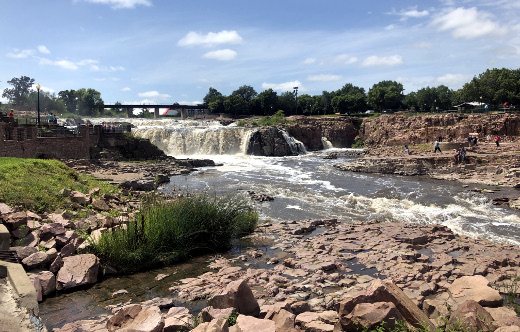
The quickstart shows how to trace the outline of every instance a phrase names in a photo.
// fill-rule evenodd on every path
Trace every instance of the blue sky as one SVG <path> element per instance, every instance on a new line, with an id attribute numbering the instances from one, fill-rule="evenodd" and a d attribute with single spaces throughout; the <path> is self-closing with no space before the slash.
<path id="1" fill-rule="evenodd" d="M 520 69 L 520 0 L 432 0 L 412 1 L 364 0 L 273 0 L 253 1 L 223 0 L 219 1 L 197 0 L 188 1 L 166 0 L 1 0 L 0 34 L 0 90 L 10 87 L 6 82 L 14 77 L 29 76 L 46 91 L 57 93 L 64 89 L 95 88 L 106 103 L 200 103 L 211 86 L 227 96 L 242 85 L 251 85 L 258 93 L 271 88 L 280 94 L 298 85 L 300 94 L 318 95 L 325 91 L 337 90 L 347 83 L 368 89 L 382 80 L 393 80 L 403 83 L 406 93 L 428 86 L 446 85 L 457 90 L 476 75 L 493 68 Z"/>

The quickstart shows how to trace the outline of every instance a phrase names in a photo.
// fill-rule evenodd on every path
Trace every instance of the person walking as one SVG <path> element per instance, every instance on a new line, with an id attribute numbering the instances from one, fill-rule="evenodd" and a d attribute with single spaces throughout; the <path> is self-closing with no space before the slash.
<path id="1" fill-rule="evenodd" d="M 435 154 L 438 150 L 441 154 L 442 152 L 439 146 L 439 142 L 437 141 L 435 141 L 434 144 L 434 152 Z"/>
<path id="2" fill-rule="evenodd" d="M 494 139 L 497 147 L 499 147 L 500 137 L 499 135 L 496 135 Z"/>

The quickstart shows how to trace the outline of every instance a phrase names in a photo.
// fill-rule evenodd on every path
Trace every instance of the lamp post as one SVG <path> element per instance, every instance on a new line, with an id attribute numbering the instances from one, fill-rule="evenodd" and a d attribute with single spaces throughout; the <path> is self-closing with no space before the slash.
<path id="1" fill-rule="evenodd" d="M 298 91 L 298 87 L 293 87 L 295 95 L 296 110 L 295 114 L 296 113 L 297 116 L 298 106 L 297 99 Z"/>
<path id="2" fill-rule="evenodd" d="M 37 102 L 37 116 L 38 114 L 37 120 L 37 124 L 39 128 L 40 126 L 40 99 L 39 95 L 41 86 L 38 84 L 37 83 L 36 88 L 38 93 Z"/>

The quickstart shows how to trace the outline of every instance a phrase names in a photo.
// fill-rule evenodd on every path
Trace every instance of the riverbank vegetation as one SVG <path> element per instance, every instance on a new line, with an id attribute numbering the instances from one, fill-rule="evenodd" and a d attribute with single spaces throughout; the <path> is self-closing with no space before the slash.
<path id="1" fill-rule="evenodd" d="M 91 189 L 96 187 L 100 188 L 100 193 L 115 193 L 118 189 L 105 182 L 99 181 L 91 177 L 76 172 L 67 166 L 62 162 L 54 160 L 12 158 L 2 157 L 0 162 L 0 201 L 12 206 L 15 206 L 38 213 L 54 211 L 59 208 L 66 208 L 66 205 L 71 202 L 69 198 L 59 194 L 62 189 L 66 189 L 86 193 Z"/>
<path id="2" fill-rule="evenodd" d="M 132 221 L 125 226 L 103 234 L 98 240 L 91 239 L 91 245 L 88 250 L 97 255 L 103 262 L 116 269 L 120 273 L 131 273 L 174 263 L 198 254 L 224 251 L 230 249 L 234 240 L 253 232 L 258 222 L 258 216 L 246 200 L 233 196 L 215 196 L 207 194 L 190 195 L 172 200 L 160 198 L 154 196 L 144 201 L 141 210 Z"/>

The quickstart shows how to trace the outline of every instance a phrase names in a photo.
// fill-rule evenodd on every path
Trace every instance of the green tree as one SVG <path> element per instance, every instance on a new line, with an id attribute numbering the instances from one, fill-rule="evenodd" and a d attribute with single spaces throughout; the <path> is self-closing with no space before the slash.
<path id="1" fill-rule="evenodd" d="M 273 115 L 277 111 L 278 101 L 278 96 L 276 92 L 271 89 L 269 89 L 262 92 L 256 97 L 253 100 L 256 110 L 256 114 L 267 115 Z"/>
<path id="2" fill-rule="evenodd" d="M 224 99 L 223 104 L 224 109 L 226 113 L 228 113 L 233 114 L 235 118 L 240 114 L 246 114 L 246 112 L 248 108 L 248 104 L 244 98 L 231 94 L 233 95 L 231 95 Z"/>
<path id="3" fill-rule="evenodd" d="M 244 108 L 242 109 L 241 113 L 245 115 L 247 114 L 251 114 L 252 106 L 253 108 L 252 102 L 253 98 L 255 98 L 258 94 L 254 89 L 253 87 L 245 85 L 243 85 L 236 90 L 232 92 L 232 95 L 240 98 L 244 100 L 246 104 Z"/>
<path id="4" fill-rule="evenodd" d="M 78 98 L 76 94 L 76 91 L 71 89 L 72 90 L 64 90 L 57 93 L 59 97 L 65 105 L 68 113 L 77 113 L 77 110 Z"/>
<path id="5" fill-rule="evenodd" d="M 23 105 L 26 97 L 29 93 L 29 91 L 33 84 L 35 80 L 26 76 L 22 76 L 19 78 L 13 78 L 6 82 L 14 87 L 12 88 L 6 88 L 3 92 L 2 97 L 7 98 L 9 102 L 15 105 Z"/>
<path id="6" fill-rule="evenodd" d="M 295 94 L 292 92 L 287 91 L 282 93 L 278 97 L 277 109 L 279 110 L 283 110 L 285 114 L 291 115 L 295 114 L 296 106 Z"/>
<path id="7" fill-rule="evenodd" d="M 223 95 L 215 89 L 211 87 L 210 87 L 208 92 L 204 98 L 203 99 L 204 104 L 209 106 L 211 103 L 216 101 L 220 99 L 222 100 L 223 99 Z"/>
<path id="8" fill-rule="evenodd" d="M 100 92 L 96 91 L 97 90 L 90 88 L 86 89 L 82 88 L 75 91 L 78 98 L 78 109 L 80 115 L 92 116 L 96 116 L 100 114 L 103 109 L 104 102 L 101 98 Z"/>
<path id="9" fill-rule="evenodd" d="M 404 89 L 402 84 L 395 81 L 382 81 L 374 85 L 369 91 L 367 96 L 368 102 L 373 108 L 378 110 L 389 109 L 396 109 L 401 108 L 404 97 L 403 93 Z"/>
<path id="10" fill-rule="evenodd" d="M 312 115 L 313 113 L 313 106 L 315 102 L 315 98 L 314 97 L 309 95 L 310 94 L 302 94 L 302 95 L 298 97 L 298 108 L 301 109 L 304 115 Z"/>
<path id="11" fill-rule="evenodd" d="M 232 92 L 232 95 L 235 95 L 242 98 L 243 99 L 247 102 L 250 102 L 253 98 L 257 96 L 258 94 L 254 89 L 253 87 L 245 85 L 243 85 L 236 90 Z"/>

